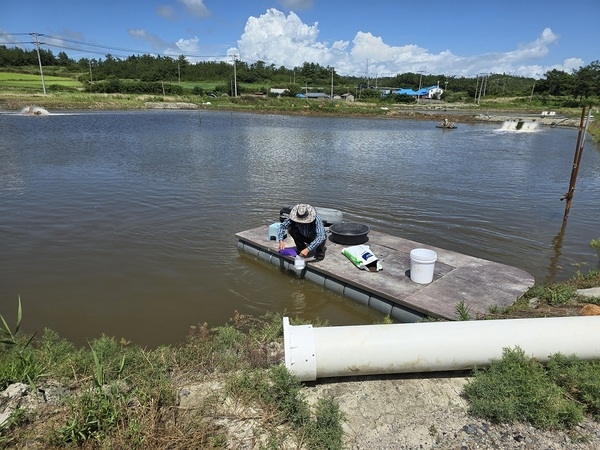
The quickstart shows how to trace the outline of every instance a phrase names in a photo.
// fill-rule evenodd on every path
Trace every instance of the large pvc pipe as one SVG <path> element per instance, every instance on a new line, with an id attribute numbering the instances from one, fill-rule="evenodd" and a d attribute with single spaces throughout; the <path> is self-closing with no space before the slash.
<path id="1" fill-rule="evenodd" d="M 285 356 L 285 363 L 288 370 L 301 381 L 312 381 L 318 378 L 437 371 L 454 371 L 489 365 L 492 361 L 502 359 L 503 349 L 519 347 L 530 357 L 545 363 L 553 354 L 574 355 L 583 360 L 600 359 L 600 316 L 573 317 L 437 322 L 327 327 L 315 328 L 311 325 L 291 326 L 288 317 L 283 317 Z"/>

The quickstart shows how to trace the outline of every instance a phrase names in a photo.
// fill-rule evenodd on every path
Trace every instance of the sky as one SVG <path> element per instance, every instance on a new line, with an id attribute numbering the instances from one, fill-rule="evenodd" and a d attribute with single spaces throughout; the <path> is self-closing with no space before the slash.
<path id="1" fill-rule="evenodd" d="M 485 74 L 502 73 L 539 79 L 554 68 L 569 73 L 600 59 L 600 0 L 573 0 L 566 2 L 551 0 L 500 0 L 494 1 L 456 0 L 429 0 L 425 2 L 397 0 L 107 0 L 78 2 L 71 0 L 0 0 L 0 45 L 35 48 L 32 33 L 39 33 L 40 46 L 56 55 L 63 50 L 73 60 L 84 58 L 105 59 L 107 54 L 122 58 L 135 54 L 147 54 L 177 57 L 182 54 L 192 63 L 204 60 L 233 61 L 234 57 L 249 64 L 258 61 L 291 68 L 310 62 L 335 69 L 337 74 L 370 78 L 386 77 L 404 73 L 442 74 L 451 77 L 474 77 Z"/>

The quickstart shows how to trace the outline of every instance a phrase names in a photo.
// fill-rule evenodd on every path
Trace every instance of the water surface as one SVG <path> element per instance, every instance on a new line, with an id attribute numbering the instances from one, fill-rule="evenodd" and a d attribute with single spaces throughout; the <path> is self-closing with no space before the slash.
<path id="1" fill-rule="evenodd" d="M 598 204 L 600 197 L 600 152 L 588 138 L 567 226 L 562 230 L 564 205 L 559 198 L 567 191 L 578 130 L 540 127 L 529 132 L 502 132 L 500 124 L 460 124 L 456 130 L 438 130 L 433 122 L 398 120 L 326 118 L 263 115 L 202 111 L 146 111 L 56 114 L 39 118 L 0 113 L 0 314 L 14 323 L 18 295 L 24 304 L 24 328 L 28 331 L 49 327 L 80 345 L 105 333 L 150 346 L 181 341 L 190 326 L 205 322 L 212 326 L 224 324 L 236 311 L 259 315 L 272 310 L 314 321 L 317 317 L 334 325 L 371 323 L 382 319 L 378 313 L 238 252 L 234 233 L 278 220 L 280 208 L 302 201 L 343 211 L 345 217 L 390 234 L 523 268 L 539 281 L 567 279 L 581 269 L 598 268 L 598 258 L 588 241 L 599 237 Z"/>

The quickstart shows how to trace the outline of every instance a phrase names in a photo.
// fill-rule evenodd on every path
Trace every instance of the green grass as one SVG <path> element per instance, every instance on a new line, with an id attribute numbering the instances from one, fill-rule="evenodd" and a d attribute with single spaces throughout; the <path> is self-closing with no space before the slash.
<path id="1" fill-rule="evenodd" d="M 470 414 L 497 423 L 527 422 L 540 429 L 570 429 L 582 420 L 585 414 L 591 414 L 597 421 L 600 417 L 600 362 L 596 361 L 590 362 L 580 361 L 573 357 L 568 357 L 558 354 L 552 356 L 546 366 L 526 356 L 520 348 L 504 349 L 502 360 L 493 362 L 488 368 L 474 370 L 474 380 L 464 387 L 464 394 L 468 401 Z"/>
<path id="2" fill-rule="evenodd" d="M 282 340 L 282 316 L 270 315 L 259 318 L 237 315 L 226 325 L 209 329 L 205 324 L 192 328 L 186 341 L 176 346 L 146 350 L 108 336 L 102 336 L 83 348 L 76 347 L 50 330 L 46 330 L 38 337 L 20 335 L 19 330 L 23 317 L 19 301 L 16 325 L 12 326 L 0 315 L 2 339 L 0 346 L 0 390 L 12 383 L 23 382 L 32 386 L 43 386 L 51 379 L 72 391 L 58 404 L 44 409 L 45 414 L 33 415 L 17 409 L 0 431 L 0 449 L 17 447 L 33 440 L 42 448 L 142 448 L 146 450 L 169 448 L 227 448 L 231 439 L 220 423 L 227 420 L 231 413 L 223 409 L 223 398 L 229 398 L 231 403 L 248 404 L 255 412 L 254 433 L 261 438 L 265 448 L 279 449 L 284 442 L 308 449 L 341 449 L 343 435 L 341 425 L 343 418 L 335 401 L 329 398 L 319 399 L 312 407 L 302 395 L 302 384 L 295 379 L 282 364 L 282 347 L 276 343 Z M 205 381 L 224 380 L 211 386 L 210 395 L 195 403 L 195 410 L 188 412 L 178 409 L 178 393 L 181 387 Z"/>
<path id="3" fill-rule="evenodd" d="M 546 315 L 554 308 L 558 310 L 563 315 L 566 308 L 577 312 L 585 304 L 600 304 L 600 297 L 584 297 L 577 294 L 577 289 L 585 289 L 600 286 L 600 271 L 594 270 L 590 270 L 586 273 L 579 271 L 575 276 L 568 280 L 558 283 L 537 283 L 526 291 L 519 299 L 511 305 L 501 309 L 495 308 L 485 317 L 489 319 L 500 318 L 536 317 L 536 310 L 542 308 L 545 312 L 542 314 Z"/>
<path id="4" fill-rule="evenodd" d="M 43 90 L 41 75 L 17 73 L 0 72 L 0 91 L 7 90 L 15 90 L 17 89 L 29 92 L 36 89 Z M 81 88 L 82 84 L 77 80 L 72 77 L 60 76 L 44 75 L 44 82 L 47 89 L 52 85 L 71 88 Z"/>

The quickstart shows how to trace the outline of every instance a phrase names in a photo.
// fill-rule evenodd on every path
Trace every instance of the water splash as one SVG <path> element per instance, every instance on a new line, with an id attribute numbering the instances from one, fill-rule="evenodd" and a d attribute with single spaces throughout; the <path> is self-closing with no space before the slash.
<path id="1" fill-rule="evenodd" d="M 50 115 L 50 113 L 44 108 L 36 106 L 30 106 L 23 108 L 20 113 L 21 115 L 32 116 L 43 116 Z"/>
<path id="2" fill-rule="evenodd" d="M 538 127 L 538 123 L 535 121 L 527 121 L 519 119 L 520 120 L 511 120 L 505 121 L 499 131 L 522 132 L 535 132 Z"/>

